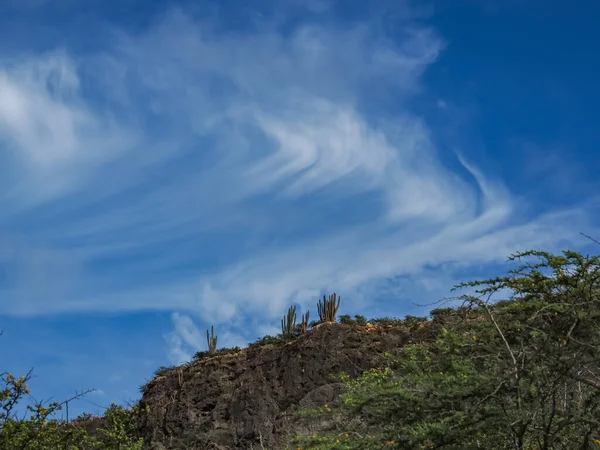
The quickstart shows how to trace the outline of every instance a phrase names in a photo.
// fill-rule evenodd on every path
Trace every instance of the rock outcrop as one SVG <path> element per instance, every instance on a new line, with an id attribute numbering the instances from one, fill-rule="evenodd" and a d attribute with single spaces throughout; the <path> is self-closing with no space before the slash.
<path id="1" fill-rule="evenodd" d="M 397 354 L 405 344 L 413 340 L 421 340 L 429 327 L 424 324 L 411 331 L 405 327 L 373 325 L 362 326 L 333 323 L 323 323 L 289 341 L 253 346 L 234 353 L 209 355 L 200 360 L 172 370 L 148 383 L 144 388 L 140 407 L 149 406 L 149 413 L 140 418 L 140 430 L 149 448 L 184 449 L 283 449 L 291 435 L 317 432 L 333 425 L 325 417 L 300 417 L 296 414 L 300 409 L 321 406 L 325 404 L 335 405 L 345 387 L 335 379 L 342 371 L 354 378 L 370 368 L 381 365 L 384 353 Z"/>

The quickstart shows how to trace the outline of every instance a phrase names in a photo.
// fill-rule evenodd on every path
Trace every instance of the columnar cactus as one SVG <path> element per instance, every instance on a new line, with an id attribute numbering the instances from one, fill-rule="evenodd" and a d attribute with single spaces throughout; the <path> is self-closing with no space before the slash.
<path id="1" fill-rule="evenodd" d="M 337 297 L 337 305 L 336 302 L 336 293 L 334 293 L 327 299 L 324 294 L 323 301 L 319 300 L 318 305 L 318 311 L 321 322 L 335 322 L 338 309 L 340 303 L 341 297 Z"/>
<path id="2" fill-rule="evenodd" d="M 208 329 L 206 332 L 208 344 L 209 353 L 214 354 L 216 350 L 217 342 L 217 338 L 214 334 L 214 326 L 211 326 L 211 334 L 209 335 Z"/>
<path id="3" fill-rule="evenodd" d="M 304 314 L 302 314 L 301 320 L 301 325 L 300 325 L 302 333 L 306 333 L 308 328 L 309 320 L 309 311 L 308 311 Z"/>
<path id="4" fill-rule="evenodd" d="M 281 320 L 282 328 L 282 334 L 285 336 L 289 336 L 293 335 L 293 333 L 296 327 L 296 305 L 288 309 L 287 317 L 285 317 Z"/>

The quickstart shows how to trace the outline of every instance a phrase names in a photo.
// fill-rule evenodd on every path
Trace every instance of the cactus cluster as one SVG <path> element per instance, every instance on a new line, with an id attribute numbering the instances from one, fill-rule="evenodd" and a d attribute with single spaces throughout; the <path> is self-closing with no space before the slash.
<path id="1" fill-rule="evenodd" d="M 327 300 L 325 294 L 323 297 L 323 301 L 319 300 L 318 305 L 318 311 L 321 322 L 335 322 L 338 309 L 340 303 L 341 297 L 337 297 L 337 305 L 336 302 L 336 293 L 331 294 Z"/>
<path id="2" fill-rule="evenodd" d="M 301 324 L 296 324 L 296 306 L 290 306 L 286 315 L 281 321 L 282 336 L 285 338 L 295 336 L 297 332 L 306 333 L 310 324 L 309 319 L 310 313 L 308 311 L 301 316 Z M 337 312 L 339 308 L 341 298 L 334 293 L 328 297 L 323 296 L 323 300 L 318 302 L 318 311 L 321 322 L 335 322 Z M 209 354 L 215 354 L 217 345 L 217 336 L 214 335 L 214 326 L 211 326 L 210 335 L 208 329 L 206 332 Z M 198 352 L 198 358 L 202 356 L 202 352 Z"/>
<path id="3" fill-rule="evenodd" d="M 211 326 L 211 332 L 210 336 L 208 330 L 206 331 L 208 346 L 209 352 L 210 354 L 214 354 L 216 350 L 217 342 L 217 338 L 214 334 L 214 326 Z"/>
<path id="4" fill-rule="evenodd" d="M 300 327 L 302 332 L 302 333 L 306 333 L 308 328 L 309 322 L 309 311 L 308 311 L 304 314 L 302 314 Z"/>
<path id="5" fill-rule="evenodd" d="M 305 333 L 307 332 L 309 325 L 309 317 L 310 313 L 308 311 L 301 316 L 301 322 L 298 326 L 296 323 L 296 306 L 291 306 L 288 310 L 287 316 L 286 316 L 281 320 L 282 334 L 285 337 L 293 336 L 299 327 L 300 332 Z"/>
<path id="6" fill-rule="evenodd" d="M 296 306 L 293 306 L 288 309 L 287 317 L 285 317 L 281 320 L 282 332 L 283 336 L 292 336 L 295 330 L 296 326 Z"/>

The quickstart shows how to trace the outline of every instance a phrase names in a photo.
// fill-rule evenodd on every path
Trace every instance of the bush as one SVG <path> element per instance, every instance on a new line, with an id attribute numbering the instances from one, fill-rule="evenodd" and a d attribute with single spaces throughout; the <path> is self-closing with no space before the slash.
<path id="1" fill-rule="evenodd" d="M 24 376 L 17 378 L 7 371 L 0 375 L 0 446 L 2 450 L 103 450 L 142 450 L 143 440 L 137 436 L 136 419 L 141 412 L 137 406 L 125 409 L 117 405 L 112 405 L 105 412 L 103 419 L 104 426 L 99 428 L 94 436 L 90 436 L 84 427 L 83 423 L 94 419 L 90 414 L 81 415 L 74 421 L 69 423 L 55 418 L 56 413 L 68 402 L 79 398 L 91 391 L 81 393 L 65 401 L 48 403 L 36 402 L 26 407 L 29 416 L 18 418 L 15 412 L 19 403 L 31 394 L 27 383 L 31 377 L 31 372 Z"/>
<path id="2" fill-rule="evenodd" d="M 341 315 L 338 320 L 340 321 L 338 322 L 342 324 L 353 325 L 364 326 L 368 323 L 365 317 L 360 315 L 355 315 L 353 320 L 350 315 Z"/>
<path id="3" fill-rule="evenodd" d="M 339 323 L 344 324 L 351 325 L 355 324 L 354 320 L 352 319 L 350 315 L 340 315 L 339 319 Z"/>
<path id="4" fill-rule="evenodd" d="M 403 324 L 403 320 L 396 318 L 385 317 L 383 318 L 378 318 L 369 320 L 369 323 L 376 325 L 389 326 L 398 326 Z"/>
<path id="5" fill-rule="evenodd" d="M 360 315 L 354 315 L 355 319 L 354 319 L 356 324 L 361 326 L 365 326 L 367 324 L 367 320 L 364 316 Z"/>
<path id="6" fill-rule="evenodd" d="M 177 368 L 175 367 L 177 366 L 160 366 L 159 368 L 155 370 L 154 375 L 154 377 L 158 377 L 167 375 L 167 374 Z"/>
<path id="7" fill-rule="evenodd" d="M 249 343 L 249 348 L 254 348 L 270 344 L 276 344 L 284 342 L 286 340 L 280 335 L 276 336 L 266 335 L 265 336 L 259 339 L 253 343 Z"/>
<path id="8" fill-rule="evenodd" d="M 213 354 L 209 351 L 202 351 L 196 352 L 194 356 L 194 360 L 198 361 L 203 359 L 208 356 L 225 355 L 238 353 L 242 351 L 241 347 L 236 346 L 231 348 L 223 348 L 217 349 Z"/>
<path id="9" fill-rule="evenodd" d="M 457 309 L 448 307 L 446 308 L 440 308 L 434 309 L 430 311 L 430 315 L 433 321 L 442 321 L 453 313 L 457 311 L 455 310 Z"/>
<path id="10" fill-rule="evenodd" d="M 532 251 L 514 254 L 511 259 L 535 257 L 539 260 L 536 264 L 527 263 L 503 277 L 460 284 L 454 288 L 476 287 L 475 295 L 462 295 L 463 307 L 458 309 L 446 308 L 432 312 L 434 318 L 463 315 L 467 318 L 442 329 L 433 341 L 409 344 L 400 357 L 390 359 L 387 367 L 369 370 L 356 380 L 344 380 L 348 391 L 342 397 L 344 403 L 340 409 L 322 412 L 337 417 L 341 425 L 331 432 L 293 440 L 295 448 L 311 449 L 440 448 L 451 450 L 488 448 L 493 449 L 592 449 L 600 443 L 600 427 L 597 420 L 600 409 L 599 354 L 600 342 L 600 257 L 586 257 L 571 251 L 558 256 L 543 252 Z M 495 304 L 481 299 L 505 291 L 511 292 L 509 300 Z"/>
<path id="11" fill-rule="evenodd" d="M 416 316 L 409 315 L 405 316 L 404 322 L 408 327 L 412 327 L 425 322 L 428 320 L 426 317 L 418 317 Z"/>

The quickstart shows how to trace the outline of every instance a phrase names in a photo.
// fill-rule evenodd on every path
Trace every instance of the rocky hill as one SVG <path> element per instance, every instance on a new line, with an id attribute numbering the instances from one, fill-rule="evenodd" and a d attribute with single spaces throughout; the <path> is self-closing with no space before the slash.
<path id="1" fill-rule="evenodd" d="M 149 382 L 143 389 L 140 410 L 149 407 L 149 413 L 140 418 L 139 429 L 150 448 L 187 449 L 283 449 L 290 435 L 304 435 L 324 429 L 332 425 L 322 418 L 301 417 L 297 414 L 300 409 L 338 403 L 344 387 L 335 377 L 342 372 L 354 377 L 382 363 L 385 351 L 395 355 L 406 343 L 426 339 L 436 327 L 434 322 L 415 323 L 412 327 L 398 323 L 394 325 L 372 324 L 361 325 L 330 322 L 319 324 L 306 332 L 288 340 L 260 345 L 255 345 L 229 353 L 208 355 L 197 361 L 171 370 Z"/>
<path id="2" fill-rule="evenodd" d="M 482 449 L 549 450 L 591 449 L 600 446 L 600 286 L 600 256 L 588 257 L 568 250 L 559 256 L 540 251 L 528 251 L 512 258 L 536 257 L 537 263 L 526 263 L 502 277 L 462 283 L 456 288 L 473 287 L 476 293 L 459 296 L 460 306 L 431 310 L 429 319 L 408 316 L 402 320 L 335 317 L 340 303 L 335 294 L 318 302 L 319 320 L 310 324 L 306 312 L 298 326 L 293 306 L 282 321 L 282 333 L 276 337 L 267 336 L 243 349 L 216 349 L 217 338 L 207 333 L 208 351 L 197 353 L 193 361 L 179 367 L 159 368 L 154 379 L 142 387 L 142 400 L 129 408 L 111 404 L 102 417 L 83 416 L 70 422 L 51 418 L 61 403 L 33 406 L 31 418 L 19 419 L 11 410 L 29 391 L 27 384 L 30 374 L 16 378 L 8 372 L 0 375 L 4 388 L 0 405 L 0 450 L 100 450 L 252 449 L 357 450 L 442 448 L 450 450 Z M 500 293 L 504 298 L 491 302 L 491 295 Z"/>

